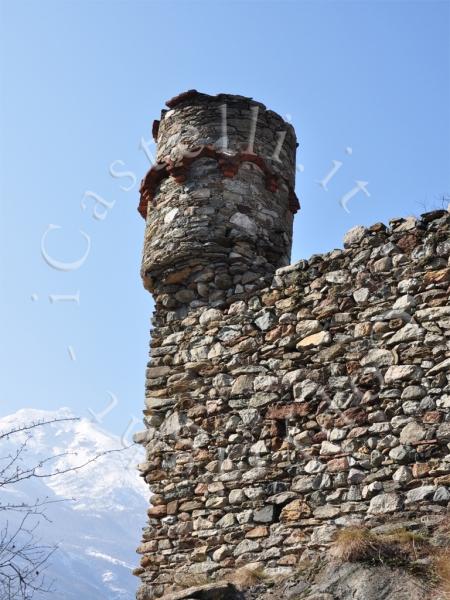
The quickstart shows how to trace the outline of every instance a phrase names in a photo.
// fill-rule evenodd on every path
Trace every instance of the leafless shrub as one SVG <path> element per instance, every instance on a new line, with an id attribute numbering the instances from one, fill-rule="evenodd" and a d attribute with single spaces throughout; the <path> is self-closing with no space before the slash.
<path id="1" fill-rule="evenodd" d="M 57 550 L 57 545 L 47 545 L 40 540 L 38 533 L 39 525 L 42 519 L 49 520 L 46 514 L 46 508 L 56 501 L 45 498 L 29 503 L 4 502 L 0 497 L 0 513 L 4 518 L 0 528 L 0 599 L 5 600 L 30 600 L 36 592 L 48 593 L 52 591 L 52 582 L 46 577 L 45 570 L 53 553 Z M 102 452 L 77 465 L 60 469 L 55 466 L 57 459 L 75 453 L 67 452 L 53 455 L 41 460 L 34 460 L 27 451 L 31 439 L 36 430 L 55 423 L 80 420 L 73 417 L 37 421 L 12 427 L 0 433 L 0 450 L 2 442 L 19 440 L 14 445 L 14 449 L 2 456 L 0 451 L 0 491 L 9 491 L 15 486 L 26 480 L 48 478 L 79 470 L 103 456 L 113 452 L 121 452 L 123 448 Z M 19 519 L 11 520 L 12 513 L 19 514 Z"/>

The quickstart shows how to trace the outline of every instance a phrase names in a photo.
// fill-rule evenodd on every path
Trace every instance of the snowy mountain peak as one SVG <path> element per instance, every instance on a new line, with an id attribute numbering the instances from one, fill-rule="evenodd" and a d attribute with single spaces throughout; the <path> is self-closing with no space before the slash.
<path id="1" fill-rule="evenodd" d="M 142 458 L 142 452 L 140 448 L 125 441 L 101 428 L 95 423 L 86 418 L 77 419 L 70 409 L 64 408 L 57 411 L 49 411 L 30 409 L 22 409 L 11 415 L 0 419 L 0 432 L 35 423 L 48 422 L 32 430 L 16 433 L 4 443 L 11 448 L 28 438 L 24 460 L 37 462 L 51 457 L 55 457 L 41 468 L 39 473 L 62 472 L 72 469 L 76 470 L 46 479 L 46 485 L 57 496 L 64 498 L 74 498 L 77 502 L 77 510 L 123 510 L 123 495 L 130 501 L 130 493 L 148 502 L 149 494 L 148 487 L 138 475 L 136 465 Z"/>
<path id="2" fill-rule="evenodd" d="M 47 423 L 0 439 L 0 456 L 4 457 L 16 450 L 22 443 L 27 442 L 20 460 L 23 466 L 35 465 L 45 461 L 37 471 L 41 474 L 59 472 L 56 476 L 28 479 L 16 485 L 0 489 L 0 504 L 25 502 L 32 503 L 38 498 L 50 500 L 46 513 L 52 522 L 41 521 L 39 528 L 41 540 L 49 544 L 56 543 L 61 546 L 53 556 L 48 576 L 55 581 L 56 590 L 54 596 L 60 600 L 74 600 L 82 597 L 91 600 L 130 600 L 134 599 L 137 583 L 130 571 L 137 563 L 135 549 L 139 542 L 145 521 L 150 493 L 146 484 L 138 475 L 136 464 L 142 461 L 142 449 L 125 441 L 86 418 L 77 419 L 70 409 L 64 408 L 55 411 L 23 409 L 0 419 L 0 434 L 35 423 Z M 12 523 L 16 517 L 8 511 L 8 518 Z"/>

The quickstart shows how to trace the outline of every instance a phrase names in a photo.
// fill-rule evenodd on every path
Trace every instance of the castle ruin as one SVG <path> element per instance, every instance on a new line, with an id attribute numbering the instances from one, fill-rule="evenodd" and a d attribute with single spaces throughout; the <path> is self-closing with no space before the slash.
<path id="1" fill-rule="evenodd" d="M 450 501 L 450 266 L 449 211 L 441 210 L 348 231 L 342 248 L 290 265 L 293 217 L 300 206 L 294 191 L 296 140 L 294 129 L 278 115 L 249 98 L 222 94 L 211 96 L 191 90 L 172 99 L 152 129 L 158 145 L 157 161 L 142 182 L 139 210 L 146 222 L 142 269 L 143 283 L 155 298 L 150 361 L 146 372 L 145 431 L 135 437 L 146 448 L 147 460 L 139 467 L 153 494 L 140 548 L 141 557 L 139 600 L 151 600 L 183 585 L 183 579 L 198 574 L 217 581 L 244 564 L 262 565 L 268 574 L 290 574 L 300 559 L 327 546 L 338 529 L 355 523 L 382 524 L 387 521 L 442 518 Z"/>

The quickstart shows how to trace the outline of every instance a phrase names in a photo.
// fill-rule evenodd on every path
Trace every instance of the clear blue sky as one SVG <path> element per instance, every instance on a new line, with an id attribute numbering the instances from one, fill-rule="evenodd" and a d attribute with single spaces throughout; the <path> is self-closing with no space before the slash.
<path id="1" fill-rule="evenodd" d="M 139 269 L 144 223 L 137 212 L 138 184 L 128 192 L 120 188 L 132 184 L 131 178 L 113 178 L 109 172 L 110 163 L 120 159 L 140 180 L 149 164 L 139 145 L 141 137 L 149 140 L 151 124 L 168 98 L 191 87 L 209 93 L 228 92 L 252 96 L 283 115 L 290 115 L 300 142 L 298 161 L 305 168 L 297 176 L 297 191 L 303 206 L 296 218 L 293 260 L 340 246 L 344 232 L 356 224 L 368 224 L 433 209 L 450 190 L 450 3 L 445 1 L 265 2 L 214 1 L 39 1 L 1 1 L 1 315 L 2 335 L 0 416 L 22 407 L 49 408 L 68 406 L 83 415 L 101 411 L 109 401 L 108 390 L 117 396 L 119 404 L 104 417 L 103 426 L 122 433 L 132 415 L 139 419 L 144 397 L 144 379 L 152 304 L 150 295 L 141 288 Z M 45 247 L 50 256 L 64 262 L 78 260 L 86 247 L 81 231 L 92 240 L 89 255 L 80 268 L 65 272 L 50 267 L 41 255 L 41 239 L 50 224 L 62 227 L 49 231 Z M 103 221 L 92 219 L 92 199 L 87 199 L 84 212 L 81 205 L 85 191 L 95 192 L 114 205 Z M 348 214 L 338 202 L 358 181 L 366 181 L 370 197 L 361 192 L 348 203 Z M 316 183 L 329 173 L 334 160 L 343 163 L 325 191 Z M 80 291 L 79 307 L 75 302 L 49 302 L 49 294 L 73 294 Z M 76 361 L 68 356 L 71 345 Z"/>

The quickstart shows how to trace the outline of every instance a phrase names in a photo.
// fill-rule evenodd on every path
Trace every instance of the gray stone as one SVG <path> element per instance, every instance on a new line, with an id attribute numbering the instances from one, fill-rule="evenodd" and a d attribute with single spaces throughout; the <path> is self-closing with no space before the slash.
<path id="1" fill-rule="evenodd" d="M 250 454 L 254 454 L 259 455 L 265 454 L 269 451 L 264 440 L 260 440 L 253 444 L 250 448 Z"/>
<path id="2" fill-rule="evenodd" d="M 316 544 L 320 545 L 327 544 L 333 540 L 337 531 L 337 527 L 330 525 L 324 525 L 315 528 L 311 536 L 310 543 L 312 544 Z"/>
<path id="3" fill-rule="evenodd" d="M 223 314 L 220 310 L 212 308 L 205 311 L 200 315 L 199 320 L 200 325 L 206 327 L 211 323 L 215 321 L 219 321 L 223 318 Z"/>
<path id="4" fill-rule="evenodd" d="M 355 468 L 351 468 L 348 473 L 347 482 L 351 485 L 359 484 L 363 482 L 366 476 L 365 472 Z"/>
<path id="5" fill-rule="evenodd" d="M 195 296 L 194 291 L 190 289 L 181 289 L 175 293 L 175 297 L 179 302 L 183 303 L 187 303 L 191 302 L 194 298 Z"/>
<path id="6" fill-rule="evenodd" d="M 196 448 L 200 448 L 208 446 L 210 439 L 209 435 L 203 432 L 201 432 L 194 437 L 193 443 L 193 447 Z"/>
<path id="7" fill-rule="evenodd" d="M 445 317 L 450 316 L 450 306 L 444 306 L 440 307 L 433 307 L 422 309 L 416 311 L 414 317 L 423 322 L 424 321 L 433 321 Z M 446 360 L 450 362 L 450 358 Z"/>
<path id="8" fill-rule="evenodd" d="M 405 503 L 409 504 L 422 501 L 432 497 L 436 491 L 436 486 L 432 485 L 425 485 L 412 489 L 406 493 L 406 498 Z"/>
<path id="9" fill-rule="evenodd" d="M 265 391 L 267 392 L 271 391 L 275 391 L 279 389 L 279 385 L 278 378 L 273 376 L 257 376 L 254 381 L 254 391 Z"/>
<path id="10" fill-rule="evenodd" d="M 217 527 L 222 529 L 226 529 L 234 526 L 236 522 L 234 514 L 230 513 L 226 513 L 216 524 Z"/>
<path id="11" fill-rule="evenodd" d="M 248 408 L 250 409 L 246 409 L 239 411 L 239 415 L 245 426 L 246 425 L 247 426 L 256 424 L 261 418 L 260 414 L 258 410 L 253 408 Z"/>
<path id="12" fill-rule="evenodd" d="M 301 476 L 301 477 L 294 479 L 292 485 L 292 490 L 296 492 L 305 493 L 313 489 L 313 484 L 314 478 L 307 476 Z M 325 467 L 325 465 L 322 466 Z"/>
<path id="13" fill-rule="evenodd" d="M 448 409 L 450 408 L 450 394 L 445 394 L 436 400 L 436 403 L 439 408 Z"/>
<path id="14" fill-rule="evenodd" d="M 423 426 L 418 423 L 413 421 L 409 423 L 401 430 L 400 437 L 400 442 L 403 444 L 414 444 L 424 439 L 426 435 L 426 430 Z"/>
<path id="15" fill-rule="evenodd" d="M 282 381 L 282 385 L 285 387 L 290 387 L 301 379 L 303 372 L 301 369 L 296 369 L 298 370 L 291 371 L 283 375 Z"/>
<path id="16" fill-rule="evenodd" d="M 422 375 L 422 370 L 418 367 L 414 365 L 396 365 L 389 367 L 384 376 L 386 384 L 395 383 L 399 381 L 412 380 L 417 379 Z"/>
<path id="17" fill-rule="evenodd" d="M 397 469 L 393 475 L 394 482 L 395 481 L 397 481 L 402 484 L 406 484 L 413 479 L 411 468 L 406 466 L 402 466 Z"/>
<path id="18" fill-rule="evenodd" d="M 433 502 L 445 504 L 449 502 L 450 500 L 450 492 L 448 488 L 444 486 L 439 486 L 436 490 L 433 497 Z"/>
<path id="19" fill-rule="evenodd" d="M 347 271 L 342 270 L 338 270 L 336 271 L 332 271 L 325 274 L 325 280 L 330 283 L 337 284 L 343 284 L 347 283 L 349 279 L 349 275 Z"/>
<path id="20" fill-rule="evenodd" d="M 331 343 L 332 338 L 329 332 L 323 331 L 306 337 L 299 341 L 296 348 L 306 348 L 314 346 L 318 346 L 325 345 Z"/>
<path id="21" fill-rule="evenodd" d="M 408 294 L 402 296 L 397 299 L 393 306 L 393 309 L 405 310 L 407 312 L 417 304 L 415 297 Z"/>
<path id="22" fill-rule="evenodd" d="M 262 508 L 254 511 L 253 520 L 257 523 L 271 523 L 274 519 L 275 514 L 273 505 L 267 505 Z"/>
<path id="23" fill-rule="evenodd" d="M 278 398 L 276 394 L 271 393 L 257 392 L 251 398 L 249 402 L 249 406 L 253 408 L 260 408 L 266 406 L 275 402 Z"/>
<path id="24" fill-rule="evenodd" d="M 237 520 L 240 525 L 249 525 L 253 524 L 253 520 L 252 518 L 253 514 L 253 510 L 252 509 L 248 509 L 238 513 L 236 515 Z"/>
<path id="25" fill-rule="evenodd" d="M 174 406 L 175 402 L 174 398 L 153 397 L 149 397 L 145 399 L 145 404 L 148 409 L 153 410 L 166 410 Z"/>
<path id="26" fill-rule="evenodd" d="M 161 437 L 177 435 L 181 429 L 187 422 L 186 415 L 182 413 L 178 412 L 174 412 L 169 416 L 165 419 L 160 427 L 158 432 Z"/>
<path id="27" fill-rule="evenodd" d="M 223 545 L 217 549 L 213 552 L 212 557 L 213 561 L 218 562 L 222 561 L 223 560 L 232 554 L 232 550 L 229 546 Z"/>
<path id="28" fill-rule="evenodd" d="M 333 560 L 332 564 L 326 564 L 315 579 L 315 583 L 310 586 L 307 593 L 299 596 L 307 600 L 424 600 L 424 586 L 420 579 L 413 576 L 407 570 L 382 566 L 367 565 L 363 563 L 353 563 L 345 562 L 337 565 Z"/>
<path id="29" fill-rule="evenodd" d="M 406 387 L 403 391 L 401 395 L 401 400 L 419 400 L 426 395 L 426 391 L 424 387 L 417 385 L 411 385 Z"/>
<path id="30" fill-rule="evenodd" d="M 387 344 L 390 346 L 398 344 L 403 343 L 419 340 L 424 337 L 424 330 L 420 326 L 413 324 L 409 323 L 403 327 L 396 332 L 388 341 L 387 339 Z"/>
<path id="31" fill-rule="evenodd" d="M 306 380 L 293 386 L 293 393 L 295 400 L 300 401 L 305 401 L 313 397 L 316 393 L 319 387 L 316 383 L 310 380 Z"/>
<path id="32" fill-rule="evenodd" d="M 392 259 L 389 257 L 383 257 L 373 263 L 372 268 L 374 273 L 383 273 L 389 271 L 392 267 Z"/>
<path id="33" fill-rule="evenodd" d="M 244 502 L 245 500 L 245 495 L 243 490 L 241 489 L 235 489 L 230 491 L 228 498 L 229 503 L 232 504 L 240 504 Z"/>
<path id="34" fill-rule="evenodd" d="M 436 437 L 441 441 L 448 443 L 450 442 L 450 421 L 449 421 L 442 423 L 438 428 L 436 433 Z"/>
<path id="35" fill-rule="evenodd" d="M 365 227 L 361 226 L 355 226 L 348 231 L 344 236 L 343 241 L 344 247 L 347 248 L 357 245 L 361 242 L 365 235 L 367 231 Z"/>
<path id="36" fill-rule="evenodd" d="M 268 470 L 264 467 L 255 467 L 246 471 L 242 475 L 242 480 L 246 482 L 251 482 L 264 480 L 267 476 Z"/>
<path id="37" fill-rule="evenodd" d="M 450 358 L 447 359 L 439 363 L 428 371 L 426 375 L 432 375 L 443 371 L 445 372 L 449 372 L 450 370 Z"/>
<path id="38" fill-rule="evenodd" d="M 243 489 L 246 497 L 247 498 L 251 500 L 257 500 L 265 498 L 265 493 L 263 488 L 261 487 L 248 487 Z"/>
<path id="39" fill-rule="evenodd" d="M 326 469 L 326 465 L 323 463 L 317 460 L 311 460 L 306 464 L 304 468 L 305 472 L 310 474 L 314 473 L 318 473 Z"/>
<path id="40" fill-rule="evenodd" d="M 327 441 L 323 441 L 321 445 L 320 454 L 323 455 L 337 454 L 341 452 L 342 452 L 342 450 L 341 446 L 332 443 Z"/>
<path id="41" fill-rule="evenodd" d="M 366 356 L 361 359 L 361 364 L 364 366 L 369 365 L 373 365 L 379 367 L 392 365 L 394 361 L 394 357 L 391 351 L 387 350 L 379 349 L 373 349 L 368 352 Z"/>
<path id="42" fill-rule="evenodd" d="M 407 401 L 403 403 L 402 404 L 402 409 L 405 415 L 413 415 L 418 413 L 420 409 L 420 407 L 419 402 Z"/>
<path id="43" fill-rule="evenodd" d="M 371 514 L 383 514 L 395 512 L 401 510 L 403 505 L 402 500 L 400 496 L 394 493 L 384 493 L 373 497 L 370 504 L 368 511 Z"/>
<path id="44" fill-rule="evenodd" d="M 408 462 L 413 458 L 408 448 L 402 445 L 400 445 L 390 450 L 389 456 L 392 460 L 399 463 Z"/>
<path id="45" fill-rule="evenodd" d="M 359 288 L 353 292 L 353 297 L 357 303 L 363 303 L 367 301 L 370 295 L 370 290 L 367 288 Z"/>
<path id="46" fill-rule="evenodd" d="M 253 236 L 257 231 L 257 227 L 256 223 L 245 214 L 238 212 L 230 217 L 230 222 L 235 225 L 245 230 L 249 234 Z"/>
<path id="47" fill-rule="evenodd" d="M 238 396 L 242 394 L 250 393 L 253 389 L 253 384 L 254 378 L 250 375 L 240 375 L 234 382 L 231 388 L 231 396 Z"/>
<path id="48" fill-rule="evenodd" d="M 238 544 L 235 548 L 233 554 L 236 558 L 240 556 L 247 553 L 258 552 L 260 549 L 260 544 L 256 541 L 245 539 Z"/>
<path id="49" fill-rule="evenodd" d="M 272 326 L 275 321 L 275 318 L 272 312 L 266 311 L 266 312 L 262 314 L 262 315 L 255 319 L 255 323 L 259 329 L 263 331 L 267 331 Z"/>
<path id="50" fill-rule="evenodd" d="M 296 333 L 302 338 L 303 338 L 318 332 L 323 328 L 318 320 L 302 320 L 297 324 L 296 329 Z"/>
<path id="51" fill-rule="evenodd" d="M 180 591 L 164 594 L 164 600 L 188 600 L 194 598 L 198 600 L 236 600 L 238 597 L 238 591 L 231 583 L 225 583 L 215 582 L 208 584 L 186 588 Z M 138 595 L 138 600 L 147 600 L 148 596 L 146 597 Z"/>

